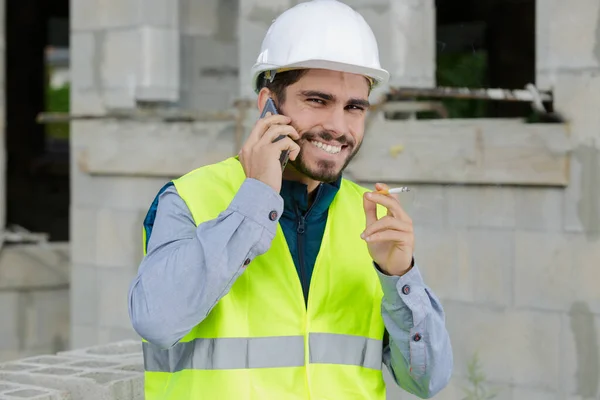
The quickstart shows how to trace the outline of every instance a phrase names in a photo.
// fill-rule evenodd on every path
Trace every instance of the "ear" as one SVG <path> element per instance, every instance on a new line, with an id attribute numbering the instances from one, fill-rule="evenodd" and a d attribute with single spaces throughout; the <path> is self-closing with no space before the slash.
<path id="1" fill-rule="evenodd" d="M 268 98 L 272 96 L 272 93 L 268 88 L 264 87 L 258 92 L 257 106 L 260 113 L 264 108 L 268 99 Z"/>

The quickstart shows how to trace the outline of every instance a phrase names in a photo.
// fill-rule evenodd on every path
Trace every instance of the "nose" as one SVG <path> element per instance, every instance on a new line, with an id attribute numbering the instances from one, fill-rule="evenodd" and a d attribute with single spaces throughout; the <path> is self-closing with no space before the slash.
<path id="1" fill-rule="evenodd" d="M 348 131 L 348 124 L 346 120 L 346 113 L 343 107 L 334 107 L 323 125 L 324 129 L 332 133 L 336 139 L 337 137 L 344 136 Z"/>

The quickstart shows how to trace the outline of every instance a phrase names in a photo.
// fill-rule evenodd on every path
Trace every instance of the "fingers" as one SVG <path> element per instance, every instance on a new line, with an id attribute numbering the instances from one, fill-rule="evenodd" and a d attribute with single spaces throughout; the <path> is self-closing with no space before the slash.
<path id="1" fill-rule="evenodd" d="M 367 226 L 367 227 L 361 235 L 362 238 L 366 238 L 376 233 L 387 230 L 394 230 L 409 233 L 409 234 L 413 232 L 413 227 L 412 223 L 399 219 L 390 216 L 386 216 Z"/>
<path id="2" fill-rule="evenodd" d="M 380 194 L 372 192 L 368 192 L 366 195 L 366 199 L 371 202 L 381 205 L 388 209 L 388 215 L 392 215 L 395 217 L 403 220 L 412 223 L 411 219 L 401 206 L 397 196 Z"/>
<path id="3" fill-rule="evenodd" d="M 372 201 L 367 199 L 367 192 L 363 197 L 363 205 L 366 218 L 366 227 L 368 227 L 377 221 L 377 205 L 376 203 Z"/>
<path id="4" fill-rule="evenodd" d="M 287 136 L 294 140 L 298 140 L 299 136 L 298 132 L 290 125 L 271 125 L 258 141 L 258 143 L 262 144 L 266 144 L 274 142 L 281 136 Z"/>
<path id="5" fill-rule="evenodd" d="M 276 154 L 278 158 L 282 151 L 289 151 L 289 157 L 291 160 L 295 160 L 300 151 L 299 145 L 290 138 L 286 136 L 282 139 L 272 144 L 273 148 L 279 150 Z"/>
<path id="6" fill-rule="evenodd" d="M 289 124 L 291 122 L 291 118 L 280 114 L 274 115 L 268 115 L 271 113 L 267 113 L 267 116 L 257 121 L 254 127 L 250 133 L 246 141 L 246 146 L 252 146 L 258 142 L 265 133 L 272 126 L 277 125 L 281 125 L 281 126 Z"/>
<path id="7" fill-rule="evenodd" d="M 394 242 L 411 248 L 412 250 L 414 243 L 414 238 L 410 233 L 394 230 L 385 230 L 373 234 L 364 238 L 368 243 L 383 242 Z"/>
<path id="8" fill-rule="evenodd" d="M 383 183 L 376 183 L 375 188 L 377 191 L 382 190 L 388 190 L 390 189 L 388 185 Z"/>

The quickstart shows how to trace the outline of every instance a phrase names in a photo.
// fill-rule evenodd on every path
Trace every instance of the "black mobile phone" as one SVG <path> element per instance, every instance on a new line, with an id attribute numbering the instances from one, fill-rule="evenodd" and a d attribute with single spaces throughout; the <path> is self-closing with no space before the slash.
<path id="1" fill-rule="evenodd" d="M 261 113 L 260 118 L 264 118 L 267 112 L 271 112 L 272 115 L 279 114 L 277 110 L 273 100 L 269 97 L 264 108 Z M 289 157 L 289 151 L 286 150 L 281 152 L 280 159 L 280 163 L 283 170 L 287 164 Z M 288 135 L 280 135 L 272 142 L 276 142 L 286 137 Z"/>

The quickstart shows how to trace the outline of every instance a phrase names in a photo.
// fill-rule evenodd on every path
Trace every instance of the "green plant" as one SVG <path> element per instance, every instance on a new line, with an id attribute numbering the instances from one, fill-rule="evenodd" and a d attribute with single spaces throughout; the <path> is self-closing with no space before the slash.
<path id="1" fill-rule="evenodd" d="M 485 388 L 484 383 L 487 379 L 481 369 L 478 353 L 476 352 L 468 363 L 467 366 L 467 379 L 471 386 L 472 387 L 463 387 L 463 391 L 466 393 L 462 400 L 489 400 L 494 398 L 498 395 L 498 390 L 493 390 L 489 391 Z"/>
<path id="2" fill-rule="evenodd" d="M 49 81 L 52 71 L 51 67 L 47 67 L 47 76 L 45 90 L 45 102 L 46 104 L 45 111 L 50 112 L 69 113 L 70 107 L 70 84 L 68 83 L 60 87 L 56 88 L 50 86 Z M 67 121 L 60 123 L 54 123 L 45 125 L 46 134 L 48 138 L 65 140 L 69 139 L 70 133 L 70 125 Z"/>

